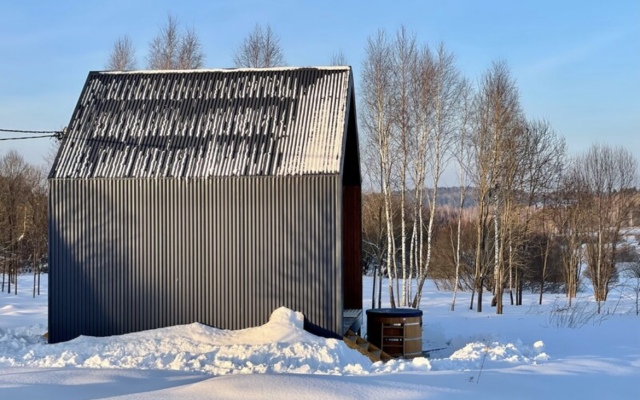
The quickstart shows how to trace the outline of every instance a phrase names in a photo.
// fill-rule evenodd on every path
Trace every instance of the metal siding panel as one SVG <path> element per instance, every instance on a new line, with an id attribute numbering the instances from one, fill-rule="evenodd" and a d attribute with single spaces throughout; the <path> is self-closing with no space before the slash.
<path id="1" fill-rule="evenodd" d="M 215 231 L 212 251 L 214 252 L 214 272 L 211 280 L 209 284 L 214 293 L 212 304 L 213 306 L 213 311 L 210 315 L 210 321 L 216 321 L 217 316 L 221 315 L 221 307 L 223 296 L 223 290 L 218 282 L 222 282 L 223 278 L 222 272 L 224 271 L 225 255 L 223 251 L 223 245 L 222 228 L 225 223 L 224 219 L 225 215 L 224 211 L 222 207 L 223 203 L 222 195 L 224 192 L 222 185 L 213 185 L 214 197 L 211 204 L 215 219 L 210 223 L 215 227 Z"/>
<path id="2" fill-rule="evenodd" d="M 211 197 L 209 201 L 211 213 L 211 219 L 204 222 L 212 227 L 212 237 L 211 244 L 212 250 L 211 259 L 212 263 L 210 267 L 211 271 L 210 277 L 206 284 L 210 287 L 210 310 L 207 314 L 207 320 L 212 321 L 217 313 L 218 315 L 218 303 L 219 290 L 214 286 L 214 282 L 220 282 L 219 267 L 221 263 L 220 251 L 215 250 L 220 247 L 219 245 L 220 237 L 219 233 L 221 224 L 220 209 L 219 207 L 214 207 L 213 204 L 219 204 L 219 193 L 220 185 L 212 185 L 208 188 L 211 194 Z"/>
<path id="3" fill-rule="evenodd" d="M 285 306 L 301 311 L 314 323 L 335 332 L 341 330 L 342 290 L 340 233 L 339 176 L 315 176 L 311 177 L 257 177 L 201 179 L 51 180 L 51 210 L 51 256 L 50 324 L 52 341 L 66 340 L 81 334 L 107 335 L 197 321 L 222 328 L 239 329 L 266 323 L 274 308 Z"/>
<path id="4" fill-rule="evenodd" d="M 342 334 L 344 302 L 344 278 L 343 274 L 344 258 L 344 250 L 343 246 L 344 242 L 342 226 L 344 219 L 342 212 L 342 185 L 340 177 L 336 177 L 332 180 L 333 186 L 333 190 L 332 194 L 334 201 L 332 202 L 334 209 L 332 214 L 334 217 L 332 227 L 334 234 L 334 240 L 333 245 L 335 249 L 334 255 L 334 264 L 336 267 L 334 270 L 335 277 L 333 287 L 334 291 L 334 295 L 337 300 L 334 304 L 334 308 L 335 316 L 334 315 L 335 326 L 334 331 Z"/>
<path id="5" fill-rule="evenodd" d="M 227 244 L 231 237 L 232 233 L 231 229 L 227 228 L 232 222 L 231 218 L 232 216 L 229 210 L 227 196 L 231 189 L 228 182 L 224 181 L 219 192 L 220 204 L 219 210 L 221 223 L 219 227 L 219 242 L 216 251 L 220 251 L 220 263 L 218 266 L 218 272 L 219 280 L 213 283 L 214 287 L 218 289 L 217 308 L 217 313 L 214 320 L 221 326 L 225 326 L 227 324 L 231 325 L 231 321 L 226 316 L 225 305 L 231 297 L 228 292 L 231 283 L 229 277 L 229 267 L 231 260 L 229 259 L 230 249 L 230 245 Z M 223 286 L 222 282 L 226 283 Z"/>
<path id="6" fill-rule="evenodd" d="M 59 198 L 58 190 L 59 186 L 57 180 L 49 180 L 48 217 L 48 230 L 49 246 L 48 250 L 49 268 L 48 313 L 48 327 L 53 327 L 60 328 L 55 331 L 55 335 L 63 330 L 63 323 L 58 316 L 59 304 L 59 293 L 63 291 L 59 289 L 58 282 L 58 274 L 57 270 L 61 256 L 61 252 L 59 251 L 62 247 L 59 233 L 59 216 L 58 208 L 61 203 L 52 201 L 53 198 Z M 50 332 L 49 340 L 57 340 L 57 337 L 53 336 L 54 332 Z M 57 295 L 52 297 L 52 292 Z"/>
<path id="7" fill-rule="evenodd" d="M 162 224 L 162 210 L 163 206 L 160 203 L 160 193 L 163 183 L 156 179 L 149 181 L 153 186 L 149 191 L 152 199 L 154 212 L 153 215 L 153 222 L 154 229 L 151 233 L 153 237 L 152 244 L 153 248 L 151 250 L 153 255 L 154 263 L 152 266 L 156 272 L 154 281 L 155 285 L 153 288 L 155 308 L 154 319 L 154 323 L 159 324 L 164 314 L 164 299 L 161 293 L 161 289 L 164 282 L 165 266 L 166 259 L 163 257 L 162 250 L 164 246 L 162 239 L 166 233 L 160 232 Z"/>
<path id="8" fill-rule="evenodd" d="M 257 240 L 252 240 L 256 237 L 255 226 L 255 220 L 253 214 L 253 208 L 255 205 L 255 201 L 248 201 L 248 199 L 257 199 L 256 195 L 254 191 L 254 187 L 249 180 L 242 180 L 244 187 L 244 223 L 245 229 L 243 229 L 244 236 L 243 240 L 246 245 L 242 252 L 247 272 L 242 278 L 244 282 L 245 294 L 246 313 L 244 313 L 244 319 L 243 324 L 248 325 L 253 318 L 255 310 L 255 302 L 251 300 L 256 298 L 256 292 L 255 287 L 256 283 L 255 279 L 258 266 L 253 256 L 255 253 L 254 245 Z"/>
<path id="9" fill-rule="evenodd" d="M 209 190 L 205 187 L 199 192 L 200 198 L 199 202 L 201 216 L 199 217 L 199 221 L 202 226 L 202 232 L 203 236 L 200 244 L 202 249 L 202 257 L 198 280 L 198 298 L 200 298 L 202 302 L 199 307 L 197 316 L 199 321 L 204 321 L 206 317 L 206 309 L 205 305 L 211 303 L 211 299 L 207 290 L 205 290 L 207 281 L 209 280 L 211 264 L 211 256 L 209 251 L 211 239 L 211 233 L 210 224 L 206 223 L 211 219 L 207 206 L 209 197 Z"/>
<path id="10" fill-rule="evenodd" d="M 237 205 L 234 204 L 234 199 L 237 198 L 237 180 L 229 181 L 230 187 L 225 198 L 226 204 L 226 208 L 230 213 L 230 217 L 229 225 L 226 226 L 229 231 L 229 240 L 228 249 L 230 252 L 228 262 L 224 265 L 224 269 L 228 272 L 228 279 L 229 285 L 226 286 L 227 292 L 225 298 L 232 300 L 228 305 L 234 304 L 234 309 L 229 308 L 227 312 L 229 316 L 229 326 L 232 329 L 238 329 L 237 317 L 235 314 L 235 308 L 239 308 L 243 305 L 239 303 L 238 298 L 237 275 L 239 266 L 237 262 L 237 250 L 240 245 L 237 235 L 238 229 L 238 218 Z"/>

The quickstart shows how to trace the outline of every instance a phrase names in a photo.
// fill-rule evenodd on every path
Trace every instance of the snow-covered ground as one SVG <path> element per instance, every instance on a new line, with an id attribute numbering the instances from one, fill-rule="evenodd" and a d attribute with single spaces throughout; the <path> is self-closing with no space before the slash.
<path id="1" fill-rule="evenodd" d="M 559 311 L 567 306 L 563 295 L 545 295 L 543 306 L 537 305 L 537 294 L 525 295 L 524 306 L 505 306 L 505 313 L 498 317 L 487 303 L 483 314 L 468 309 L 470 293 L 459 293 L 455 312 L 449 311 L 451 293 L 438 291 L 429 286 L 421 304 L 424 311 L 423 349 L 433 349 L 430 359 L 420 358 L 409 361 L 396 360 L 386 363 L 373 363 L 340 341 L 316 337 L 304 331 L 300 314 L 284 308 L 275 310 L 269 322 L 263 326 L 237 331 L 220 330 L 197 324 L 192 324 L 105 338 L 81 337 L 66 343 L 50 345 L 40 336 L 46 332 L 47 314 L 47 280 L 44 274 L 42 295 L 32 299 L 29 286 L 33 278 L 20 276 L 19 296 L 0 292 L 0 392 L 4 398 L 84 399 L 88 398 L 179 399 L 219 398 L 224 399 L 365 399 L 380 398 L 403 399 L 457 399 L 461 398 L 522 399 L 531 398 L 640 399 L 640 317 L 636 316 L 632 283 L 618 285 L 612 292 L 602 315 L 593 314 L 595 307 L 588 293 L 583 293 L 571 310 Z M 371 280 L 365 278 L 365 294 L 371 293 Z M 365 308 L 371 304 L 371 299 L 365 297 Z"/>

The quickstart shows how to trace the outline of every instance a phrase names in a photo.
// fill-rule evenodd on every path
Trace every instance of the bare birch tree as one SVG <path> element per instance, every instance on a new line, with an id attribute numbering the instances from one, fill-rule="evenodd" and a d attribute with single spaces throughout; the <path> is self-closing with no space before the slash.
<path id="1" fill-rule="evenodd" d="M 125 35 L 115 41 L 106 66 L 106 69 L 111 70 L 132 70 L 136 68 L 137 60 L 136 62 L 135 50 L 131 39 Z"/>
<path id="2" fill-rule="evenodd" d="M 158 33 L 149 44 L 148 63 L 148 69 L 165 70 L 176 69 L 180 43 L 180 37 L 177 19 L 172 15 L 168 15 L 166 24 L 160 27 L 160 31 Z"/>
<path id="3" fill-rule="evenodd" d="M 342 66 L 349 65 L 348 61 L 345 55 L 341 50 L 338 51 L 333 53 L 331 57 L 330 64 L 330 65 L 335 66 Z"/>
<path id="4" fill-rule="evenodd" d="M 384 199 L 381 192 L 371 192 L 363 194 L 362 204 L 363 226 L 363 254 L 367 263 L 373 267 L 372 276 L 372 308 L 381 307 L 381 271 L 386 258 L 386 238 L 384 214 Z"/>
<path id="5" fill-rule="evenodd" d="M 425 45 L 419 52 L 415 37 L 401 26 L 392 42 L 387 40 L 383 30 L 374 38 L 370 38 L 363 82 L 363 102 L 365 106 L 363 125 L 372 139 L 368 143 L 376 148 L 381 179 L 381 192 L 385 200 L 385 215 L 387 235 L 387 270 L 391 306 L 404 306 L 419 307 L 431 257 L 431 243 L 436 219 L 437 187 L 450 152 L 451 144 L 460 124 L 461 80 L 452 55 L 441 45 L 435 54 Z M 393 197 L 394 188 L 397 194 L 397 201 Z M 427 178 L 431 188 L 427 190 Z M 394 218 L 397 212 L 397 224 Z"/>
<path id="6" fill-rule="evenodd" d="M 415 35 L 409 33 L 403 25 L 398 31 L 392 47 L 393 61 L 392 73 L 393 79 L 393 112 L 392 127 L 395 133 L 396 154 L 400 159 L 398 174 L 400 197 L 400 260 L 402 279 L 402 286 L 400 302 L 400 306 L 407 306 L 412 279 L 409 262 L 409 252 L 407 238 L 407 192 L 409 184 L 410 153 L 413 145 L 414 131 L 413 105 L 411 100 L 414 89 L 413 80 L 417 59 L 417 49 Z M 399 276 L 397 269 L 394 273 Z M 399 291 L 399 285 L 395 289 Z M 399 284 L 399 279 L 395 282 Z"/>
<path id="7" fill-rule="evenodd" d="M 0 290 L 15 294 L 18 290 L 18 276 L 32 267 L 34 274 L 34 296 L 39 293 L 39 277 L 40 267 L 48 248 L 48 234 L 47 230 L 48 212 L 47 189 L 46 174 L 43 168 L 30 165 L 15 151 L 11 150 L 0 158 L 0 268 L 2 273 L 0 284 Z"/>
<path id="8" fill-rule="evenodd" d="M 259 24 L 256 24 L 253 31 L 246 36 L 242 43 L 236 51 L 233 59 L 236 67 L 261 68 L 265 68 L 285 65 L 284 54 L 280 44 L 280 39 L 268 24 L 264 30 Z"/>
<path id="9" fill-rule="evenodd" d="M 166 24 L 160 27 L 160 31 L 149 44 L 148 63 L 148 68 L 156 70 L 193 69 L 201 68 L 204 60 L 204 56 L 199 38 L 194 30 L 188 29 L 184 32 L 180 31 L 177 18 L 169 14 Z"/>
<path id="10" fill-rule="evenodd" d="M 386 221 L 384 217 L 385 211 L 385 200 L 383 194 L 382 175 L 380 169 L 380 157 L 375 145 L 371 141 L 371 135 L 363 136 L 363 143 L 360 154 L 363 165 L 368 165 L 363 170 L 363 189 L 370 193 L 363 193 L 362 203 L 363 213 L 363 253 L 373 264 L 372 304 L 372 308 L 381 308 L 382 292 L 382 276 L 387 272 L 384 267 L 387 257 Z"/>
<path id="11" fill-rule="evenodd" d="M 483 288 L 493 289 L 497 314 L 503 312 L 503 293 L 507 282 L 513 305 L 513 288 L 516 288 L 516 304 L 521 304 L 522 284 L 533 261 L 532 222 L 538 202 L 555 190 L 562 167 L 564 144 L 544 121 L 526 121 L 521 110 L 516 85 L 505 62 L 495 62 L 481 78 L 478 91 L 474 93 L 455 67 L 454 58 L 441 44 L 434 53 L 426 45 L 419 50 L 415 38 L 402 26 L 393 40 L 388 40 L 383 30 L 369 39 L 362 83 L 362 123 L 367 145 L 374 149 L 375 156 L 368 164 L 375 165 L 376 183 L 384 200 L 379 208 L 379 226 L 384 221 L 384 234 L 377 236 L 386 240 L 384 264 L 391 306 L 420 307 L 424 284 L 429 276 L 432 254 L 454 266 L 452 310 L 454 309 L 462 264 L 462 218 L 467 186 L 473 185 L 477 203 L 475 262 L 466 250 L 464 263 L 465 273 L 474 268 L 471 309 L 477 292 L 477 311 L 482 311 Z M 437 208 L 440 177 L 453 153 L 458 157 L 460 189 L 457 211 L 448 213 Z M 439 218 L 444 218 L 442 225 L 450 232 L 450 245 L 439 238 L 437 254 L 432 251 Z M 437 271 L 442 282 L 449 279 L 450 273 L 441 268 Z M 451 220 L 455 214 L 457 218 L 457 240 Z M 444 244 L 451 247 L 451 254 L 442 254 Z M 375 305 L 375 287 L 371 299 Z"/>
<path id="12" fill-rule="evenodd" d="M 477 228 L 476 261 L 476 271 L 477 311 L 481 313 L 483 288 L 489 271 L 490 241 L 489 234 L 493 227 L 493 285 L 495 292 L 497 313 L 502 313 L 503 265 L 501 258 L 499 216 L 504 187 L 502 173 L 506 155 L 506 139 L 512 136 L 521 119 L 518 93 L 508 68 L 504 62 L 494 62 L 489 70 L 483 75 L 475 101 L 475 124 L 474 135 L 471 139 L 473 156 L 473 181 L 477 189 L 479 216 Z M 492 204 L 493 216 L 488 218 Z"/>
<path id="13" fill-rule="evenodd" d="M 514 280 L 516 292 L 516 305 L 522 305 L 522 289 L 523 278 L 522 263 L 515 262 L 513 259 L 516 252 L 521 251 L 520 258 L 530 256 L 528 237 L 533 237 L 532 226 L 534 218 L 542 219 L 542 228 L 545 244 L 542 249 L 543 267 L 541 278 L 541 290 L 543 290 L 550 243 L 549 242 L 544 219 L 547 213 L 544 209 L 547 200 L 554 192 L 558 190 L 565 162 L 566 145 L 564 139 L 555 133 L 548 122 L 543 120 L 533 120 L 524 122 L 521 138 L 518 142 L 521 150 L 513 153 L 518 154 L 518 170 L 512 197 L 515 202 L 514 206 L 522 210 L 516 215 L 522 220 L 520 225 L 522 236 L 518 237 L 512 235 L 512 230 L 507 230 L 509 245 L 509 282 L 510 294 L 513 287 L 511 281 Z M 543 206 L 542 212 L 536 212 L 537 206 L 541 201 Z"/>
<path id="14" fill-rule="evenodd" d="M 202 68 L 204 61 L 204 54 L 202 51 L 202 46 L 196 31 L 192 28 L 188 28 L 182 33 L 178 54 L 177 69 L 193 69 Z"/>
<path id="15" fill-rule="evenodd" d="M 426 250 L 423 258 L 421 255 L 418 271 L 417 290 L 412 302 L 412 307 L 419 307 L 425 282 L 428 276 L 428 270 L 431 260 L 432 242 L 439 184 L 442 173 L 450 156 L 451 147 L 454 142 L 455 134 L 459 132 L 461 106 L 463 93 L 460 74 L 455 65 L 455 59 L 452 53 L 448 52 L 442 43 L 438 48 L 433 65 L 433 81 L 431 85 L 433 95 L 432 102 L 431 119 L 426 156 L 421 162 L 426 163 L 426 170 L 432 189 L 427 191 L 427 197 L 429 208 L 429 219 L 426 230 Z M 421 214 L 419 219 L 423 220 Z"/>
<path id="16" fill-rule="evenodd" d="M 573 167 L 576 174 L 580 177 L 579 181 L 584 185 L 587 196 L 584 200 L 587 206 L 587 220 L 589 224 L 590 238 L 587 243 L 586 250 L 587 271 L 593 286 L 594 296 L 598 304 L 598 313 L 601 309 L 601 303 L 607 300 L 610 285 L 616 272 L 616 256 L 622 225 L 626 221 L 633 202 L 633 194 L 631 190 L 637 183 L 637 161 L 628 149 L 621 147 L 614 147 L 596 144 L 589 149 L 587 153 L 576 158 Z"/>
<path id="17" fill-rule="evenodd" d="M 490 165 L 493 170 L 491 195 L 493 202 L 493 216 L 494 250 L 493 277 L 494 301 L 497 313 L 502 313 L 504 285 L 508 283 L 511 304 L 514 304 L 513 292 L 514 284 L 516 288 L 516 305 L 521 305 L 524 271 L 532 261 L 532 220 L 535 215 L 534 211 L 541 198 L 556 188 L 562 167 L 564 152 L 564 141 L 555 134 L 546 121 L 526 121 L 522 116 L 519 107 L 515 85 L 510 79 L 504 65 L 496 71 L 494 99 L 490 111 L 490 131 L 494 142 L 491 150 L 492 160 Z"/>
<path id="18" fill-rule="evenodd" d="M 413 109 L 415 113 L 415 137 L 412 141 L 412 179 L 414 187 L 413 227 L 411 237 L 410 262 L 412 276 L 419 280 L 425 271 L 421 271 L 424 258 L 424 218 L 425 196 L 427 173 L 427 161 L 429 144 L 433 130 L 434 99 L 436 91 L 435 79 L 436 73 L 436 61 L 429 47 L 423 46 L 420 52 L 414 72 Z"/>
<path id="19" fill-rule="evenodd" d="M 396 268 L 395 249 L 395 241 L 393 221 L 392 177 L 393 161 L 391 152 L 392 118 L 391 100 L 392 80 L 391 71 L 392 65 L 390 44 L 384 31 L 380 30 L 374 35 L 368 38 L 362 76 L 362 108 L 361 119 L 366 141 L 374 148 L 377 155 L 376 163 L 379 167 L 380 175 L 380 189 L 384 199 L 384 212 L 386 236 L 386 261 L 385 265 L 388 281 L 389 298 L 392 307 L 396 306 L 393 285 L 393 272 Z"/>
<path id="20" fill-rule="evenodd" d="M 458 130 L 458 134 L 455 142 L 454 155 L 458 170 L 458 178 L 460 193 L 458 207 L 454 261 L 455 259 L 455 274 L 451 307 L 451 311 L 455 310 L 456 297 L 459 285 L 461 258 L 461 245 L 462 221 L 468 183 L 468 175 L 467 168 L 471 163 L 468 139 L 470 126 L 472 95 L 472 88 L 468 81 L 462 80 L 460 84 L 460 99 L 461 103 L 460 116 L 460 122 Z"/>
<path id="21" fill-rule="evenodd" d="M 48 244 L 48 235 L 47 231 L 48 223 L 48 198 L 47 175 L 44 168 L 30 167 L 27 176 L 28 192 L 26 200 L 29 211 L 29 218 L 27 223 L 28 249 L 30 254 L 24 253 L 22 257 L 31 259 L 31 263 L 33 270 L 33 297 L 40 294 L 40 283 L 43 259 L 46 255 Z"/>
<path id="22" fill-rule="evenodd" d="M 12 293 L 17 294 L 18 286 L 18 275 L 20 271 L 20 252 L 26 232 L 27 210 L 24 200 L 28 192 L 28 186 L 26 178 L 30 167 L 16 151 L 11 150 L 0 159 L 0 261 L 3 267 L 2 276 L 2 292 L 7 288 L 7 293 Z"/>
<path id="23" fill-rule="evenodd" d="M 586 197 L 584 186 L 580 181 L 580 174 L 572 167 L 576 161 L 572 161 L 569 169 L 563 174 L 559 189 L 551 198 L 551 212 L 553 216 L 552 220 L 558 236 L 564 283 L 565 290 L 569 305 L 572 306 L 572 299 L 576 297 L 580 282 L 582 260 L 583 262 L 582 247 L 586 234 L 585 221 L 583 209 L 585 204 L 581 199 Z"/>

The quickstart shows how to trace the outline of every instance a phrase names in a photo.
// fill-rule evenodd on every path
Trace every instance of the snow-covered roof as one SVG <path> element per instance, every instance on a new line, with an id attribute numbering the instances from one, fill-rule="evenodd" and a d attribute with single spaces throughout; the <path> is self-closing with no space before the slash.
<path id="1" fill-rule="evenodd" d="M 222 73 L 245 72 L 254 72 L 265 71 L 269 72 L 286 71 L 295 71 L 309 69 L 336 70 L 343 71 L 351 68 L 348 66 L 309 66 L 305 67 L 295 66 L 277 66 L 279 67 L 257 68 L 247 68 L 243 67 L 237 68 L 210 68 L 206 69 L 164 70 L 115 70 L 95 71 L 95 73 L 104 74 L 163 74 L 186 73 L 220 72 Z"/>
<path id="2" fill-rule="evenodd" d="M 194 177 L 329 174 L 340 173 L 350 97 L 353 93 L 350 67 L 279 68 L 171 71 L 90 72 L 51 172 L 50 178 L 85 178 Z"/>

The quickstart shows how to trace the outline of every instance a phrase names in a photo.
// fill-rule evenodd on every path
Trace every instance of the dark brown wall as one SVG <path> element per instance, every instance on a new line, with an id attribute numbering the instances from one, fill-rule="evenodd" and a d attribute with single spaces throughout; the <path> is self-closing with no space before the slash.
<path id="1" fill-rule="evenodd" d="M 362 230 L 361 211 L 361 186 L 343 186 L 343 229 L 344 251 L 344 309 L 362 309 L 362 283 L 361 248 L 362 238 L 361 234 Z"/>

